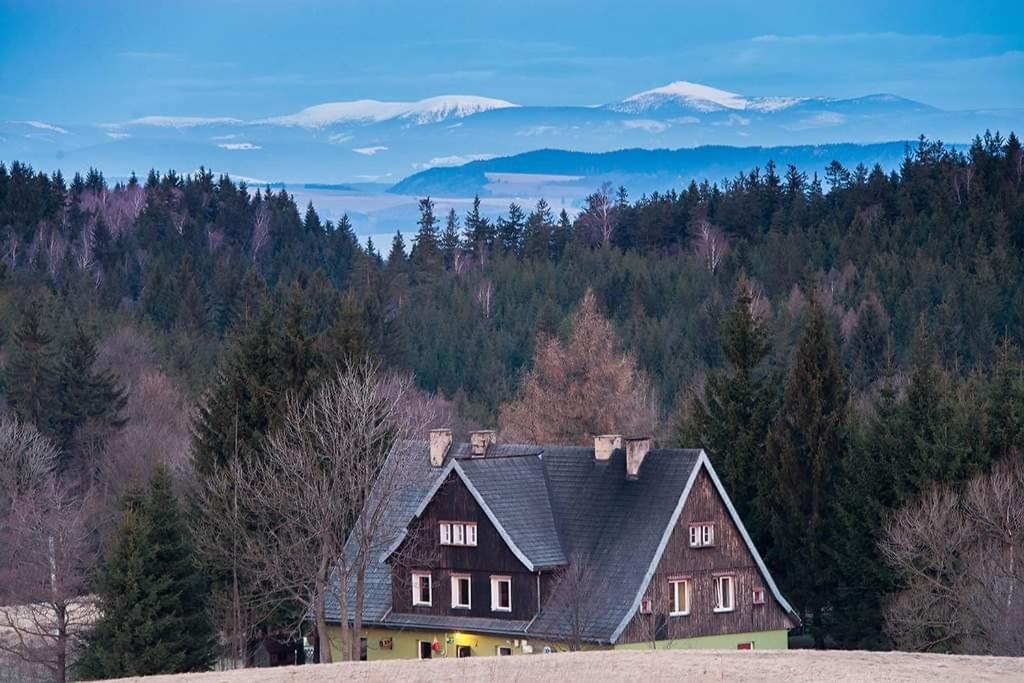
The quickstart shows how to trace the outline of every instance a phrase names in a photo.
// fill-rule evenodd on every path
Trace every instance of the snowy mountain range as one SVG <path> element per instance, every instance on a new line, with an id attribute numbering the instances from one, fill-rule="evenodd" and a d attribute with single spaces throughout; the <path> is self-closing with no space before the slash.
<path id="1" fill-rule="evenodd" d="M 222 116 L 155 114 L 112 122 L 0 121 L 0 160 L 22 160 L 44 169 L 61 168 L 67 173 L 96 166 L 113 178 L 154 168 L 188 172 L 202 166 L 259 182 L 394 183 L 424 169 L 459 165 L 548 147 L 595 153 L 627 148 L 661 149 L 717 145 L 743 146 L 818 145 L 842 142 L 865 143 L 912 139 L 922 135 L 962 143 L 988 128 L 1008 131 L 1024 124 L 1024 110 L 945 110 L 889 94 L 844 99 L 782 96 L 750 97 L 691 82 L 679 81 L 597 106 L 520 106 L 506 100 L 467 95 L 441 96 L 411 102 L 363 100 L 323 102 L 295 112 L 250 119 Z"/>

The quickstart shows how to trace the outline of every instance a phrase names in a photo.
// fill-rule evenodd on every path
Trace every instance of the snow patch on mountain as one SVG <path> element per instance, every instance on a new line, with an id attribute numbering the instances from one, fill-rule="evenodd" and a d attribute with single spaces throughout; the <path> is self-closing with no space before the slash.
<path id="1" fill-rule="evenodd" d="M 765 112 L 774 112 L 786 109 L 804 101 L 803 98 L 777 96 L 767 97 L 749 98 L 739 94 L 688 81 L 677 81 L 667 85 L 638 93 L 608 107 L 612 110 L 629 113 L 640 113 L 674 105 L 701 112 L 713 112 L 727 110 L 751 110 Z"/>
<path id="2" fill-rule="evenodd" d="M 455 96 L 434 97 L 414 102 L 388 102 L 368 99 L 362 100 L 325 103 L 309 107 L 293 114 L 262 119 L 254 123 L 315 128 L 346 123 L 376 123 L 399 118 L 411 121 L 416 124 L 426 124 L 462 118 L 485 111 L 519 106 L 507 101 L 475 96 Z"/>
<path id="3" fill-rule="evenodd" d="M 166 127 L 178 129 L 191 128 L 200 126 L 224 124 L 240 124 L 244 122 L 240 119 L 229 117 L 174 116 L 153 115 L 137 118 L 122 124 L 101 124 L 101 127 L 112 128 L 119 128 L 123 126 L 141 126 Z"/>

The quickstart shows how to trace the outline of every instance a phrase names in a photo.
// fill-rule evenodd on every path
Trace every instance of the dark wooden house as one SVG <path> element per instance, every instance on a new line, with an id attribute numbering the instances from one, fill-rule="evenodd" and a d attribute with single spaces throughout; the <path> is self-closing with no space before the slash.
<path id="1" fill-rule="evenodd" d="M 411 490 L 388 511 L 398 532 L 368 574 L 363 620 L 369 659 L 526 653 L 580 647 L 682 647 L 785 648 L 788 630 L 799 623 L 794 612 L 778 590 L 703 450 L 653 449 L 649 438 L 598 437 L 593 448 L 495 443 L 494 432 L 475 432 L 469 444 L 453 444 L 450 431 L 434 430 L 429 442 L 403 443 L 391 453 L 410 474 Z M 354 615 L 339 615 L 335 604 L 332 618 L 337 622 Z"/>

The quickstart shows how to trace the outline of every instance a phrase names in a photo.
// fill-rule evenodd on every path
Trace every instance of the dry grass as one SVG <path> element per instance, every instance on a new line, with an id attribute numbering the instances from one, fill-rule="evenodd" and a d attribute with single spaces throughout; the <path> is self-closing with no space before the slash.
<path id="1" fill-rule="evenodd" d="M 522 681 L 555 681 L 562 683 L 573 681 L 747 681 L 868 681 L 872 683 L 899 681 L 1024 681 L 1024 659 L 902 653 L 878 653 L 835 651 L 763 651 L 759 652 L 662 650 L 658 651 L 617 651 L 447 660 L 352 663 L 129 679 L 143 683 L 329 683 L 337 681 L 389 682 L 394 681 Z"/>

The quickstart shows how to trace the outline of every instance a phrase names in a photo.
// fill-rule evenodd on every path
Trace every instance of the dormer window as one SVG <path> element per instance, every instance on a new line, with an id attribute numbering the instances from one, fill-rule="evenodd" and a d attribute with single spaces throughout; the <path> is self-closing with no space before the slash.
<path id="1" fill-rule="evenodd" d="M 412 604 L 415 606 L 432 606 L 432 575 L 428 572 L 412 572 Z"/>
<path id="2" fill-rule="evenodd" d="M 440 544 L 448 546 L 477 546 L 477 527 L 476 523 L 468 522 L 440 522 L 439 529 Z"/>
<path id="3" fill-rule="evenodd" d="M 693 548 L 714 546 L 714 524 L 710 522 L 703 523 L 691 524 L 689 527 L 689 545 Z"/>

